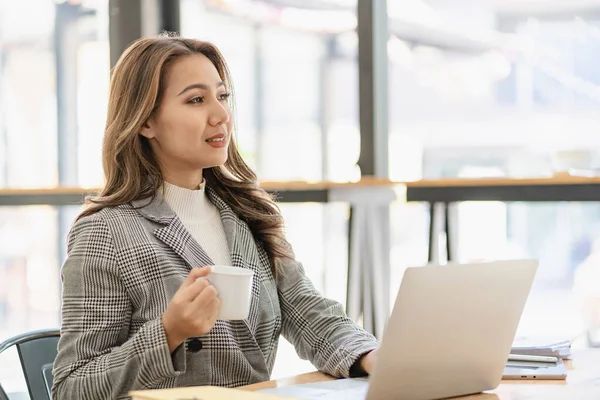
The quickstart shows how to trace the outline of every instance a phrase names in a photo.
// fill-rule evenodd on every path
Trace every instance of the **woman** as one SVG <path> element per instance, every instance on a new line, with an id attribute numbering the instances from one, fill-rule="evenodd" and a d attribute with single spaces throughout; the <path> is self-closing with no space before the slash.
<path id="1" fill-rule="evenodd" d="M 124 52 L 113 71 L 103 150 L 105 186 L 99 196 L 91 198 L 69 234 L 68 257 L 62 269 L 63 288 L 62 327 L 54 369 L 53 399 L 126 398 L 129 390 L 197 385 L 241 386 L 270 379 L 280 333 L 292 343 L 301 357 L 310 360 L 318 369 L 337 377 L 370 373 L 379 342 L 346 317 L 340 304 L 321 297 L 307 278 L 284 237 L 282 218 L 275 203 L 258 185 L 255 175 L 240 157 L 233 136 L 231 81 L 224 58 L 211 43 L 168 36 L 139 39 Z M 253 296 L 249 318 L 242 321 L 218 321 L 219 303 L 217 291 L 203 277 L 218 263 L 254 270 Z"/>

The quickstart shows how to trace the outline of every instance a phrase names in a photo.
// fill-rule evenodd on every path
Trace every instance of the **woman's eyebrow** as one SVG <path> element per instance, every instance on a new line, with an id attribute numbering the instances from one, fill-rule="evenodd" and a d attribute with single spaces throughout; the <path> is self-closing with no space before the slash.
<path id="1" fill-rule="evenodd" d="M 196 83 L 188 86 L 181 91 L 178 95 L 179 96 L 190 90 L 194 89 L 198 89 L 209 90 L 209 85 L 207 85 L 203 83 Z M 225 82 L 221 81 L 220 82 L 216 84 L 216 88 L 220 87 L 225 86 Z"/>

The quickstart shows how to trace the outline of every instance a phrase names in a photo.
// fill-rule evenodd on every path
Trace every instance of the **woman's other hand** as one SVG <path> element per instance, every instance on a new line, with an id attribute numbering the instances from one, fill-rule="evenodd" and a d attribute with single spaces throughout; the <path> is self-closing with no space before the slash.
<path id="1" fill-rule="evenodd" d="M 373 370 L 377 356 L 377 350 L 373 350 L 366 354 L 361 360 L 361 366 L 364 371 L 368 374 L 370 375 L 373 371 Z"/>

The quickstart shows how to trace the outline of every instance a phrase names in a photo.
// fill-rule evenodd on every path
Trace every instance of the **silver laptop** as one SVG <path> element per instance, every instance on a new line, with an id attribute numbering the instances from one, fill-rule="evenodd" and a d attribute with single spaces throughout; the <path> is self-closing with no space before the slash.
<path id="1" fill-rule="evenodd" d="M 518 260 L 470 264 L 450 264 L 443 266 L 414 267 L 406 269 L 391 316 L 388 321 L 374 370 L 368 380 L 345 380 L 302 385 L 265 391 L 302 398 L 382 400 L 386 399 L 429 400 L 471 394 L 493 389 L 500 383 L 520 319 L 536 273 L 537 260 Z"/>
<path id="2" fill-rule="evenodd" d="M 398 398 L 419 400 L 444 398 L 475 393 L 496 388 L 501 381 L 506 363 L 522 313 L 534 279 L 538 263 L 534 260 L 516 260 L 469 264 L 450 264 L 443 266 L 408 268 L 405 272 L 378 354 L 379 358 L 370 379 L 367 400 Z"/>

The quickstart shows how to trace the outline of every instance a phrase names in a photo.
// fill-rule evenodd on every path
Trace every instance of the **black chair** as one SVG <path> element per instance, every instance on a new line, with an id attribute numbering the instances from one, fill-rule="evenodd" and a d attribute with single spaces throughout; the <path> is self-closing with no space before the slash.
<path id="1" fill-rule="evenodd" d="M 0 384 L 0 400 L 9 400 L 8 396 Z"/>
<path id="2" fill-rule="evenodd" d="M 31 400 L 50 400 L 51 396 L 52 378 L 52 366 L 57 354 L 57 347 L 60 334 L 60 330 L 38 330 L 19 335 L 0 343 L 0 354 L 7 349 L 15 346 L 18 353 Z M 0 393 L 0 399 L 2 399 L 3 389 Z"/>

